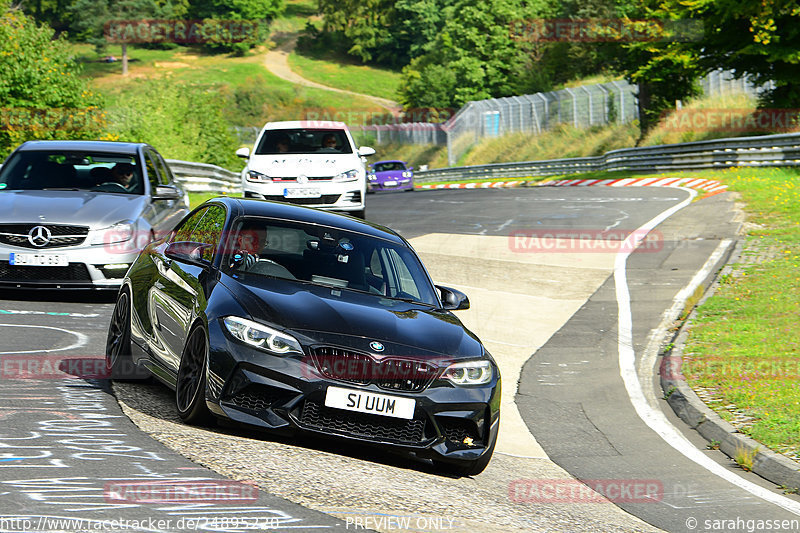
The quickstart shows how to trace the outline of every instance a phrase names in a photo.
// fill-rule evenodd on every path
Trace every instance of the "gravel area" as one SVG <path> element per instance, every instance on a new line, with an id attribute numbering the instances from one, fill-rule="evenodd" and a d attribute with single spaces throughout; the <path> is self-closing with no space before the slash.
<path id="1" fill-rule="evenodd" d="M 496 453 L 487 470 L 474 478 L 455 478 L 437 474 L 429 464 L 411 458 L 390 454 L 374 448 L 332 441 L 279 438 L 241 426 L 209 428 L 190 427 L 180 422 L 175 411 L 172 392 L 164 386 L 147 383 L 114 383 L 114 391 L 126 415 L 144 431 L 180 454 L 231 479 L 255 482 L 261 489 L 289 500 L 343 519 L 386 516 L 398 517 L 385 528 L 377 527 L 378 531 L 398 531 L 397 523 L 407 524 L 402 531 L 479 531 L 483 532 L 546 531 L 659 531 L 609 503 L 540 503 L 518 502 L 509 489 L 514 480 L 537 480 L 570 479 L 567 473 L 549 460 L 522 458 Z"/>

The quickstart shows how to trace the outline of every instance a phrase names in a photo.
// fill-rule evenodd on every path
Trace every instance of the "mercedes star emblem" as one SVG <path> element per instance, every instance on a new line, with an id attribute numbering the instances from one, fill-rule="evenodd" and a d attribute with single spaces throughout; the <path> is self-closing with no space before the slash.
<path id="1" fill-rule="evenodd" d="M 29 231 L 28 236 L 28 241 L 34 246 L 38 247 L 42 247 L 46 245 L 50 242 L 51 238 L 51 233 L 49 229 L 44 226 L 35 226 Z"/>

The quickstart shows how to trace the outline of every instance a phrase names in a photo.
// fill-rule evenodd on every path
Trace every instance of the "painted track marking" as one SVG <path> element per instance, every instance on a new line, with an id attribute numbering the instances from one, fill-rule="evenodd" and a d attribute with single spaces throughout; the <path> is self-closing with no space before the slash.
<path id="1" fill-rule="evenodd" d="M 632 315 L 629 289 L 627 283 L 626 265 L 630 251 L 620 251 L 616 257 L 614 271 L 615 290 L 618 307 L 618 346 L 620 373 L 632 404 L 637 414 L 643 422 L 660 436 L 664 441 L 686 457 L 711 473 L 748 492 L 753 495 L 800 516 L 800 504 L 742 478 L 735 473 L 729 471 L 705 455 L 672 425 L 661 410 L 653 408 L 648 402 L 636 370 L 636 358 L 633 346 Z M 675 213 L 690 203 L 696 195 L 696 191 L 688 190 L 691 196 L 682 202 L 664 211 L 643 225 L 631 234 L 637 240 L 644 239 L 647 233 Z"/>

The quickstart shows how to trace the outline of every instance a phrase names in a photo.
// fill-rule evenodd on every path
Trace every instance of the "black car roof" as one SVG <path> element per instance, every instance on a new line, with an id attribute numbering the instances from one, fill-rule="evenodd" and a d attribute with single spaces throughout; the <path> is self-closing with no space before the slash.
<path id="1" fill-rule="evenodd" d="M 22 144 L 17 150 L 22 151 L 55 150 L 80 150 L 106 152 L 135 155 L 141 147 L 150 146 L 145 143 L 136 143 L 112 141 L 93 141 L 71 140 L 43 140 L 41 141 L 28 141 Z"/>
<path id="2" fill-rule="evenodd" d="M 407 247 L 406 241 L 393 230 L 380 225 L 354 218 L 318 209 L 271 201 L 252 199 L 218 197 L 208 201 L 216 201 L 227 205 L 234 209 L 238 208 L 239 216 L 262 216 L 306 223 L 319 224 L 339 228 L 388 240 Z"/>

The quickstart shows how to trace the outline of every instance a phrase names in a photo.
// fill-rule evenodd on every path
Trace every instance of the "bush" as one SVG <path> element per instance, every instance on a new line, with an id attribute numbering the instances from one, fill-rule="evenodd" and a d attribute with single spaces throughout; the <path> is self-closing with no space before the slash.
<path id="1" fill-rule="evenodd" d="M 53 39 L 54 31 L 48 27 L 38 25 L 34 20 L 0 0 L 0 159 L 4 158 L 12 149 L 22 142 L 32 139 L 56 139 L 91 138 L 98 135 L 102 125 L 103 117 L 97 106 L 99 98 L 87 90 L 86 82 L 79 77 L 80 67 L 71 56 L 67 43 L 63 38 Z"/>
<path id="2" fill-rule="evenodd" d="M 137 80 L 109 99 L 114 101 L 107 107 L 108 131 L 113 139 L 135 142 L 148 142 L 169 158 L 214 164 L 227 168 L 236 169 L 241 167 L 241 162 L 234 154 L 238 143 L 223 112 L 226 99 L 220 88 L 213 86 L 201 86 L 177 83 L 164 79 Z"/>

